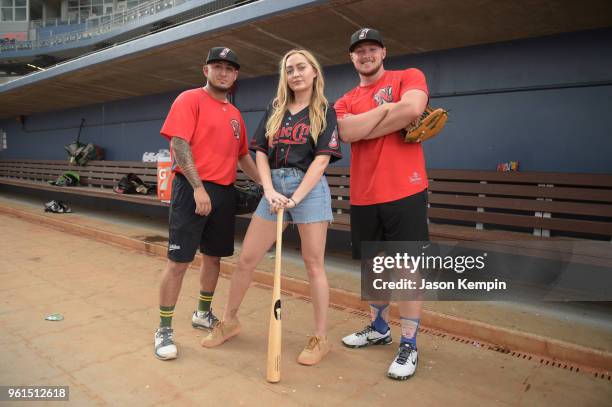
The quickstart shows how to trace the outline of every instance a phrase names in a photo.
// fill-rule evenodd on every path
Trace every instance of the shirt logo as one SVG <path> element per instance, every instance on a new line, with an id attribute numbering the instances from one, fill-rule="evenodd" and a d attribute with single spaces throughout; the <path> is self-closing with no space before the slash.
<path id="1" fill-rule="evenodd" d="M 240 138 L 240 124 L 236 119 L 232 119 L 230 122 L 235 137 L 238 141 Z"/>
<path id="2" fill-rule="evenodd" d="M 225 48 L 219 53 L 221 54 L 219 54 L 221 58 L 226 58 L 228 54 L 231 50 L 229 48 Z"/>
<path id="3" fill-rule="evenodd" d="M 338 135 L 337 126 L 332 133 L 330 141 L 328 145 L 330 148 L 335 149 L 338 147 Z"/>
<path id="4" fill-rule="evenodd" d="M 296 123 L 295 125 L 291 126 L 282 127 L 275 133 L 270 145 L 273 146 L 279 143 L 286 144 L 306 144 L 308 140 L 308 136 L 310 135 L 310 125 L 302 123 Z"/>
<path id="5" fill-rule="evenodd" d="M 359 36 L 359 38 L 360 40 L 365 38 L 366 37 L 369 30 L 371 29 L 368 28 L 363 29 L 360 33 Z"/>
<path id="6" fill-rule="evenodd" d="M 374 99 L 378 106 L 383 105 L 381 104 L 393 102 L 392 88 L 391 86 L 387 86 L 387 87 L 379 89 L 375 95 L 374 94 Z"/>
<path id="7" fill-rule="evenodd" d="M 417 183 L 421 182 L 422 178 L 421 178 L 419 173 L 415 171 L 410 177 L 409 179 L 410 183 Z"/>

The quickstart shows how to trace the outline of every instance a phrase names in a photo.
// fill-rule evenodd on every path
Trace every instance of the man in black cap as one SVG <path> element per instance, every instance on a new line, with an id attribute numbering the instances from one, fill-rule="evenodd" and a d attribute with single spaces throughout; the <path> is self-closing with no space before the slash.
<path id="1" fill-rule="evenodd" d="M 375 29 L 363 28 L 352 34 L 349 48 L 351 60 L 360 77 L 360 84 L 337 101 L 335 107 L 338 118 L 338 128 L 341 139 L 351 145 L 350 189 L 351 217 L 351 231 L 353 258 L 362 259 L 362 242 L 389 241 L 410 241 L 427 242 L 429 238 L 427 219 L 427 193 L 428 181 L 422 147 L 419 143 L 409 144 L 404 142 L 400 131 L 422 114 L 428 102 L 428 91 L 424 73 L 414 68 L 398 71 L 386 71 L 383 66 L 386 50 L 381 34 Z M 416 338 L 422 306 L 422 301 L 399 301 L 402 332 L 399 350 L 388 371 L 388 377 L 401 380 L 407 379 L 414 374 L 417 364 Z M 342 338 L 343 345 L 354 348 L 392 343 L 391 332 L 388 322 L 389 301 L 370 302 L 371 323 L 362 330 Z"/>
<path id="2" fill-rule="evenodd" d="M 240 66 L 235 52 L 228 47 L 215 47 L 209 51 L 203 71 L 207 81 L 206 86 L 182 92 L 173 103 L 160 133 L 169 140 L 173 161 L 174 177 L 169 217 L 168 261 L 163 274 L 160 289 L 160 324 L 155 334 L 154 343 L 155 356 L 162 360 L 175 359 L 178 353 L 173 337 L 171 322 L 185 272 L 199 248 L 203 255 L 200 271 L 200 290 L 198 307 L 192 314 L 192 327 L 210 330 L 217 321 L 210 306 L 220 270 L 220 257 L 232 256 L 234 248 L 235 198 L 234 184 L 238 165 L 251 179 L 260 182 L 256 167 L 248 151 L 246 129 L 239 110 L 228 102 L 227 95 L 237 78 Z"/>

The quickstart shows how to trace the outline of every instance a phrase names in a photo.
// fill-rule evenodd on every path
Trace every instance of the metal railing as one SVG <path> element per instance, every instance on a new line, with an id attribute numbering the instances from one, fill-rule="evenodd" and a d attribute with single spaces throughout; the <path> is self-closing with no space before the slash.
<path id="1" fill-rule="evenodd" d="M 127 10 L 119 11 L 107 15 L 92 17 L 88 19 L 87 23 L 92 29 L 97 27 L 110 25 L 113 26 L 121 26 L 158 13 L 181 4 L 188 2 L 189 0 L 155 0 L 140 4 L 136 7 Z"/>
<path id="2" fill-rule="evenodd" d="M 71 25 L 78 24 L 86 24 L 88 17 L 69 17 L 66 20 L 58 18 L 45 20 L 34 20 L 30 21 L 29 30 L 36 30 L 40 28 Z"/>
<path id="3" fill-rule="evenodd" d="M 87 18 L 85 21 L 78 21 L 79 24 L 85 23 L 85 27 L 75 31 L 63 33 L 51 36 L 49 38 L 26 41 L 17 41 L 8 43 L 0 44 L 0 52 L 38 49 L 79 41 L 106 34 L 119 28 L 136 23 L 143 19 L 172 8 L 178 5 L 191 1 L 192 0 L 152 0 L 130 9 L 116 12 L 107 15 Z M 223 0 L 211 2 L 211 11 L 221 10 L 230 6 L 244 4 L 244 1 Z M 43 22 L 37 21 L 36 25 L 42 27 Z M 77 24 L 77 20 L 73 20 L 73 24 Z"/>

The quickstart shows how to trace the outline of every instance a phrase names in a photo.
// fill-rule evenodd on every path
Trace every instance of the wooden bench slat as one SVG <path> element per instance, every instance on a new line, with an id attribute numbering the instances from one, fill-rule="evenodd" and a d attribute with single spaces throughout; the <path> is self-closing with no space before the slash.
<path id="1" fill-rule="evenodd" d="M 11 169 L 20 169 L 24 171 L 46 171 L 61 172 L 72 171 L 80 173 L 90 173 L 111 174 L 120 175 L 122 176 L 131 172 L 135 172 L 140 176 L 145 175 L 156 176 L 157 172 L 156 169 L 140 169 L 137 171 L 130 171 L 137 169 L 132 169 L 125 167 L 103 167 L 81 166 L 72 166 L 68 165 L 60 166 L 45 165 L 37 166 L 33 164 L 28 164 L 21 166 L 14 165 L 8 166 L 0 166 L 0 171 Z"/>
<path id="2" fill-rule="evenodd" d="M 82 168 L 94 167 L 99 168 L 131 168 L 147 170 L 157 170 L 157 163 L 153 163 L 147 162 L 147 163 L 124 161 L 90 161 L 84 166 L 70 165 L 68 161 L 58 160 L 4 160 L 4 159 L 0 161 L 0 166 L 10 164 L 8 165 L 13 165 L 13 164 L 26 166 L 27 165 L 51 167 L 59 167 Z"/>
<path id="3" fill-rule="evenodd" d="M 58 178 L 56 174 L 35 173 L 29 174 L 25 174 L 22 172 L 2 172 L 0 176 L 7 177 L 26 179 L 47 179 L 49 180 Z M 26 176 L 24 178 L 24 175 L 28 175 Z"/>
<path id="4" fill-rule="evenodd" d="M 332 199 L 331 206 L 332 204 L 332 209 L 339 209 L 350 210 L 350 202 L 347 200 L 340 200 Z"/>
<path id="5" fill-rule="evenodd" d="M 156 165 L 148 165 L 151 163 L 141 163 L 144 165 L 140 165 L 137 162 L 133 165 L 123 165 L 109 164 L 99 164 L 105 162 L 97 161 L 91 161 L 85 166 L 70 165 L 67 161 L 59 161 L 59 162 L 47 160 L 38 161 L 36 160 L 29 160 L 25 162 L 4 160 L 0 160 L 0 168 L 10 166 L 14 167 L 33 168 L 63 169 L 70 170 L 81 169 L 79 170 L 90 169 L 112 172 L 118 171 L 122 173 L 136 172 L 153 174 L 156 173 L 157 167 Z M 133 169 L 137 171 L 129 171 Z"/>
<path id="6" fill-rule="evenodd" d="M 32 173 L 25 174 L 23 173 L 4 173 L 0 171 L 0 176 L 5 177 L 9 176 L 14 178 L 26 180 L 45 180 L 45 181 L 58 179 L 56 178 L 64 172 L 59 170 L 56 174 Z M 102 178 L 85 176 L 81 175 L 80 180 L 80 185 L 89 185 L 106 186 L 110 188 L 114 187 L 120 179 L 122 177 L 114 178 Z M 145 182 L 151 184 L 156 184 L 156 178 L 148 177 L 140 177 Z M 27 178 L 23 176 L 27 174 Z"/>
<path id="7" fill-rule="evenodd" d="M 589 174 L 567 173 L 527 172 L 502 172 L 492 171 L 462 170 L 428 169 L 427 171 L 429 179 L 479 181 L 498 182 L 519 183 L 542 184 L 569 185 L 591 187 L 612 187 L 612 175 L 608 174 Z"/>
<path id="8" fill-rule="evenodd" d="M 168 206 L 168 204 L 158 200 L 156 196 L 148 196 L 133 194 L 125 194 L 125 195 L 114 193 L 111 189 L 105 188 L 83 187 L 60 187 L 41 182 L 37 183 L 32 181 L 15 180 L 7 179 L 3 179 L 2 182 L 6 184 L 23 187 L 45 190 L 60 193 L 64 193 L 113 199 L 159 206 Z"/>
<path id="9" fill-rule="evenodd" d="M 330 192 L 332 196 L 337 196 L 342 197 L 348 201 L 349 197 L 349 190 L 348 188 L 334 187 L 330 186 Z"/>
<path id="10" fill-rule="evenodd" d="M 60 170 L 46 170 L 24 169 L 12 168 L 10 169 L 0 170 L 0 174 L 11 174 L 11 176 L 21 176 L 25 177 L 41 175 L 51 175 L 56 176 L 65 172 L 66 171 Z"/>
<path id="11" fill-rule="evenodd" d="M 348 177 L 344 177 L 331 175 L 330 176 L 326 176 L 326 178 L 330 187 L 333 186 L 347 186 L 351 185 L 349 183 L 350 181 Z"/>
<path id="12" fill-rule="evenodd" d="M 437 204 L 488 208 L 504 209 L 522 211 L 543 212 L 606 217 L 612 217 L 612 205 L 587 203 L 550 201 L 509 198 L 471 196 L 447 194 L 433 194 L 429 193 L 429 204 Z"/>
<path id="13" fill-rule="evenodd" d="M 585 188 L 524 186 L 496 184 L 488 184 L 461 182 L 431 181 L 429 184 L 429 190 L 433 192 L 445 192 L 511 196 L 524 197 L 545 198 L 607 202 L 612 203 L 612 190 Z"/>
<path id="14" fill-rule="evenodd" d="M 325 173 L 329 175 L 332 175 L 349 176 L 349 168 L 347 167 L 331 167 L 331 166 L 326 169 Z"/>
<path id="15" fill-rule="evenodd" d="M 566 231 L 595 234 L 599 235 L 612 236 L 612 222 L 599 222 L 587 220 L 581 220 L 554 218 L 549 218 L 501 213 L 481 212 L 454 209 L 434 208 L 429 208 L 428 212 L 430 219 L 437 220 L 446 220 L 471 222 L 487 224 L 529 228 L 531 229 L 535 228 Z"/>

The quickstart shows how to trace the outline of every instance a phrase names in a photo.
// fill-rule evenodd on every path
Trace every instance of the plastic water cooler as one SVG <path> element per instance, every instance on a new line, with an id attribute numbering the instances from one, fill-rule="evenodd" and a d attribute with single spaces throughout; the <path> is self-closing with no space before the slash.
<path id="1" fill-rule="evenodd" d="M 172 190 L 172 183 L 174 175 L 172 171 L 172 161 L 169 150 L 160 150 L 157 157 L 157 191 L 158 197 L 161 201 L 170 202 Z"/>

